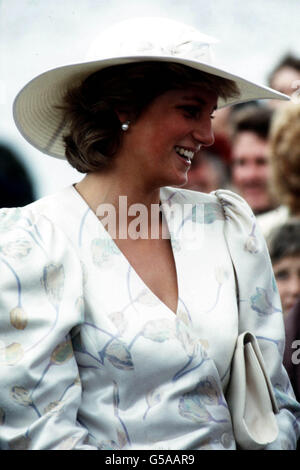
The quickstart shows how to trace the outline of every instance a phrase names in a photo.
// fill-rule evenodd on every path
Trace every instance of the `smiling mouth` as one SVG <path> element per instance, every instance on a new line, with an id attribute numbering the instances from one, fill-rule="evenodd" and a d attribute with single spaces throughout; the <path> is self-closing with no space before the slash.
<path id="1" fill-rule="evenodd" d="M 175 150 L 178 155 L 182 158 L 190 164 L 194 156 L 195 152 L 191 150 L 188 150 L 182 147 L 176 146 L 175 145 Z"/>
<path id="2" fill-rule="evenodd" d="M 264 184 L 251 184 L 253 185 L 248 185 L 244 186 L 244 191 L 249 193 L 256 192 L 266 191 L 266 185 Z"/>

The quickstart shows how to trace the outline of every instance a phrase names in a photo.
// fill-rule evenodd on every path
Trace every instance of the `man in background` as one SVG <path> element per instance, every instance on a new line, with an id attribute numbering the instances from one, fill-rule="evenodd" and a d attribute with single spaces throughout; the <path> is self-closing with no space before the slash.
<path id="1" fill-rule="evenodd" d="M 256 215 L 264 213 L 273 209 L 278 205 L 269 188 L 271 172 L 268 138 L 272 114 L 272 110 L 268 107 L 247 105 L 235 113 L 232 119 L 232 126 L 233 126 L 231 146 L 231 157 L 232 183 L 233 189 L 241 195 L 248 203 Z"/>

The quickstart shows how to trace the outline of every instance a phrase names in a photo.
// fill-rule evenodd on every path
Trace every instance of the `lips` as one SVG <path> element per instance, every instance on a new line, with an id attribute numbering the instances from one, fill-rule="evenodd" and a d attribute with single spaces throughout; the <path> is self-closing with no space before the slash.
<path id="1" fill-rule="evenodd" d="M 267 188 L 265 184 L 261 184 L 257 183 L 256 184 L 248 185 L 244 185 L 243 189 L 245 193 L 254 194 L 264 192 L 266 192 Z"/>

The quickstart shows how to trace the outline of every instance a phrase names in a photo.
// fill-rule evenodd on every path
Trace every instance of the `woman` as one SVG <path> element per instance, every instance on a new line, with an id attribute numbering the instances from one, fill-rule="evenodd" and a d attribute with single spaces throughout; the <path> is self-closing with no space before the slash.
<path id="1" fill-rule="evenodd" d="M 270 158 L 272 173 L 270 184 L 272 193 L 280 205 L 274 210 L 262 215 L 257 218 L 260 227 L 265 237 L 269 237 L 271 231 L 280 225 L 292 219 L 300 218 L 300 200 L 299 196 L 300 178 L 300 153 L 299 149 L 300 139 L 300 107 L 299 102 L 292 101 L 284 104 L 278 108 L 273 116 L 270 131 Z"/>
<path id="2" fill-rule="evenodd" d="M 236 449 L 236 444 L 225 394 L 230 378 L 230 367 L 238 333 L 249 329 L 258 336 L 280 407 L 278 439 L 265 448 L 294 448 L 298 431 L 295 418 L 300 409 L 293 397 L 287 375 L 282 368 L 283 327 L 281 309 L 264 243 L 259 234 L 251 211 L 242 199 L 227 190 L 208 195 L 174 188 L 185 184 L 193 155 L 203 146 L 212 144 L 211 118 L 217 105 L 260 97 L 283 97 L 267 89 L 254 85 L 208 64 L 208 39 L 193 29 L 172 21 L 155 19 L 135 20 L 117 26 L 104 35 L 101 46 L 110 44 L 114 50 L 110 58 L 53 70 L 30 82 L 17 97 L 14 110 L 16 122 L 23 135 L 38 148 L 53 156 L 66 157 L 75 168 L 87 174 L 79 183 L 22 209 L 3 210 L 1 214 L 1 286 L 2 298 L 1 315 L 2 349 L 1 436 L 3 448 L 58 449 Z M 116 30 L 121 41 L 117 48 Z"/>

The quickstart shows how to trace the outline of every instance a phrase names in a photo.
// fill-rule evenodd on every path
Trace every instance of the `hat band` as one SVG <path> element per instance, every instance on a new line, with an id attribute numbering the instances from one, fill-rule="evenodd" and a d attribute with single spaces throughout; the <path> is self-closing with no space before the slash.
<path id="1" fill-rule="evenodd" d="M 147 43 L 147 47 L 141 47 L 139 51 L 142 55 L 143 54 L 158 56 L 165 56 L 184 57 L 187 59 L 191 59 L 203 61 L 211 64 L 212 58 L 211 49 L 210 44 L 206 43 L 189 40 L 183 42 L 176 45 L 173 44 L 169 46 L 168 45 L 162 46 Z M 137 52 L 135 47 L 135 54 Z"/>
<path id="2" fill-rule="evenodd" d="M 210 42 L 198 41 L 194 39 L 186 39 L 177 44 L 173 42 L 172 44 L 163 44 L 156 42 L 142 41 L 138 44 L 134 43 L 129 45 L 128 42 L 119 44 L 115 51 L 111 47 L 107 52 L 101 53 L 101 60 L 109 59 L 113 56 L 119 57 L 142 56 L 149 56 L 183 58 L 189 60 L 194 60 L 207 63 L 208 64 L 212 64 L 213 60 L 213 55 Z M 97 55 L 97 44 L 88 53 L 85 59 L 94 61 L 99 59 L 99 52 Z"/>

